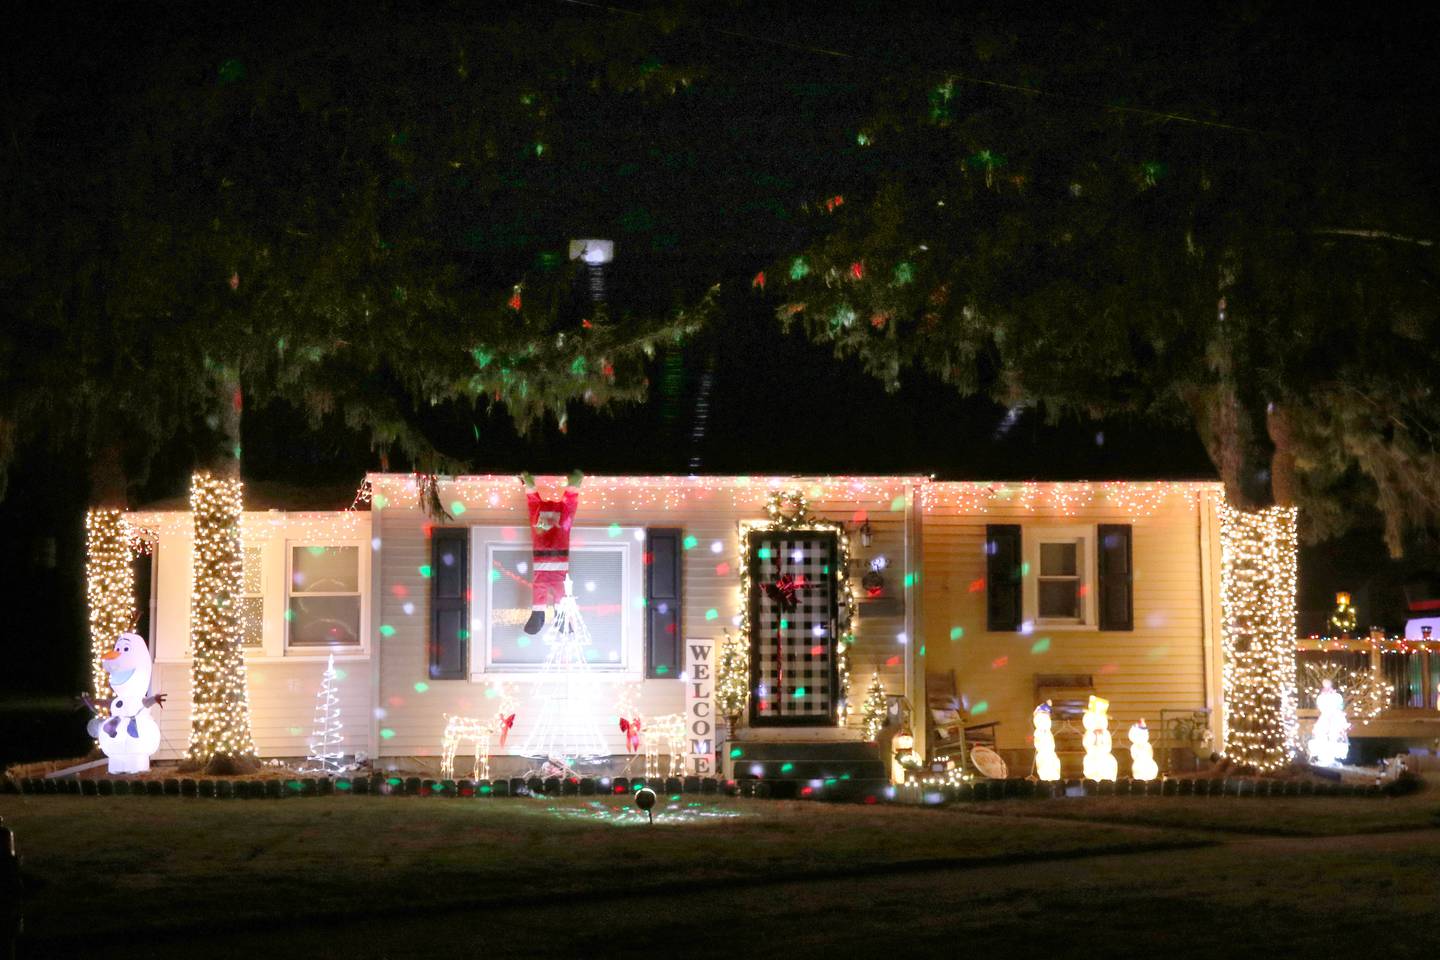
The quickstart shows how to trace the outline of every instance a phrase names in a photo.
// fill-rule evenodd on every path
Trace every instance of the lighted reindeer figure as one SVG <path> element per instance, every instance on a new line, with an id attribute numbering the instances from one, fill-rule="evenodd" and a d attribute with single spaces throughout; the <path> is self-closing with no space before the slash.
<path id="1" fill-rule="evenodd" d="M 641 714 L 638 707 L 638 688 L 633 684 L 622 687 L 617 704 L 620 730 L 625 734 L 628 752 L 634 753 L 643 748 L 645 759 L 645 779 L 654 783 L 662 778 L 660 756 L 663 749 L 669 756 L 667 777 L 680 777 L 684 775 L 687 746 L 686 735 L 686 717 L 681 714 L 669 714 L 647 717 Z"/>
<path id="2" fill-rule="evenodd" d="M 500 747 L 504 746 L 515 717 L 516 698 L 505 688 L 501 686 L 486 688 L 485 697 L 496 705 L 496 712 L 487 719 L 445 715 L 447 722 L 443 737 L 441 774 L 443 778 L 454 779 L 454 760 L 458 747 L 463 743 L 474 743 L 474 765 L 472 771 L 472 780 L 490 780 L 490 760 L 492 739 L 498 735 Z"/>

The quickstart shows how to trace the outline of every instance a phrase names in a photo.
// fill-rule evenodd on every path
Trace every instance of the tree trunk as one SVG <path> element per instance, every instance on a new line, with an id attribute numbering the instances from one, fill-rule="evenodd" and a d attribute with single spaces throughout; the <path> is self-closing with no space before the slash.
<path id="1" fill-rule="evenodd" d="M 216 388 L 219 442 L 208 462 L 192 477 L 191 506 L 194 529 L 194 547 L 191 613 L 192 683 L 192 726 L 186 765 L 217 774 L 232 774 L 254 768 L 255 755 L 249 713 L 244 652 L 241 642 L 238 600 L 242 592 L 241 518 L 243 503 L 240 476 L 240 428 L 242 397 L 238 376 L 229 371 L 218 378 Z"/>
<path id="2" fill-rule="evenodd" d="M 1267 429 L 1276 447 L 1266 469 L 1235 388 L 1228 379 L 1208 389 L 1194 391 L 1186 398 L 1225 488 L 1225 502 L 1220 504 L 1223 677 L 1224 753 L 1238 764 L 1266 772 L 1290 764 L 1298 744 L 1296 709 L 1295 613 L 1297 559 L 1295 459 L 1288 415 L 1282 407 L 1272 406 L 1267 413 Z M 1256 479 L 1269 474 L 1269 497 Z"/>
<path id="3" fill-rule="evenodd" d="M 137 616 L 133 560 L 130 542 L 130 530 L 125 515 L 127 504 L 127 482 L 120 443 L 112 442 L 101 447 L 90 459 L 90 506 L 86 515 L 86 593 L 89 627 L 92 695 L 96 700 L 109 699 L 111 692 L 108 677 L 102 666 L 101 654 L 112 648 L 120 633 L 133 629 Z M 101 717 L 108 715 L 108 710 L 101 708 Z"/>

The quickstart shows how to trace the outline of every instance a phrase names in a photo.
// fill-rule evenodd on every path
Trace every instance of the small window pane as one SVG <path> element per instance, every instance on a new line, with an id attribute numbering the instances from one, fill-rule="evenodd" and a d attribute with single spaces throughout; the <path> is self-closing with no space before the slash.
<path id="1" fill-rule="evenodd" d="M 263 572 L 262 559 L 262 549 L 258 547 L 248 547 L 243 550 L 242 573 L 242 593 L 249 595 L 257 595 L 262 594 L 262 576 Z"/>
<path id="2" fill-rule="evenodd" d="M 522 629 L 531 612 L 532 549 L 494 546 L 488 549 L 489 631 L 490 662 L 497 666 L 541 666 L 550 651 L 544 642 L 545 631 L 533 636 L 525 634 Z M 570 570 L 575 595 L 592 642 L 586 658 L 597 669 L 621 667 L 622 647 L 624 553 L 618 550 L 597 550 L 571 547 Z"/>
<path id="3" fill-rule="evenodd" d="M 359 593 L 359 548 L 352 546 L 297 546 L 292 548 L 291 593 Z"/>
<path id="4" fill-rule="evenodd" d="M 239 615 L 242 645 L 246 647 L 261 647 L 263 643 L 263 597 L 241 597 L 236 604 Z"/>
<path id="5" fill-rule="evenodd" d="M 1039 614 L 1041 618 L 1080 619 L 1080 597 L 1078 580 L 1064 580 L 1040 580 L 1039 585 Z"/>
<path id="6" fill-rule="evenodd" d="M 1041 543 L 1040 548 L 1040 576 L 1077 576 L 1077 544 L 1073 543 Z"/>
<path id="7" fill-rule="evenodd" d="M 347 597 L 291 597 L 287 613 L 291 646 L 359 645 L 360 597 Z"/>

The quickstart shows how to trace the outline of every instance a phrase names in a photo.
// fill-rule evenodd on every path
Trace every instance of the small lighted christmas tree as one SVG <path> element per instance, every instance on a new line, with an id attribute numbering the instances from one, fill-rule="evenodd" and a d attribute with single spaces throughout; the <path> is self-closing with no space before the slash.
<path id="1" fill-rule="evenodd" d="M 862 709 L 863 727 L 865 739 L 874 742 L 887 721 L 888 707 L 885 688 L 876 671 L 872 677 Z"/>
<path id="2" fill-rule="evenodd" d="M 716 707 L 719 713 L 726 718 L 732 729 L 737 725 L 747 706 L 749 691 L 749 673 L 750 669 L 748 651 L 743 641 L 732 637 L 727 631 L 722 642 L 716 669 Z"/>
<path id="3" fill-rule="evenodd" d="M 335 776 L 343 770 L 343 755 L 339 748 L 342 741 L 342 728 L 338 695 L 335 684 L 338 678 L 332 653 L 322 676 L 322 683 L 317 695 L 314 724 L 305 771 Z"/>
<path id="4" fill-rule="evenodd" d="M 1351 595 L 1347 592 L 1338 592 L 1336 596 L 1336 606 L 1329 618 L 1329 625 L 1330 633 L 1334 636 L 1351 636 L 1357 628 L 1357 614 L 1355 609 L 1351 604 Z"/>

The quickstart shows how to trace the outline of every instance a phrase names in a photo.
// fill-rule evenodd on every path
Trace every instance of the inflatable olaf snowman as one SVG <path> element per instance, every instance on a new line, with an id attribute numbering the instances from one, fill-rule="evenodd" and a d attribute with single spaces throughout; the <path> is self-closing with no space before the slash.
<path id="1" fill-rule="evenodd" d="M 146 772 L 150 769 L 150 758 L 159 746 L 160 731 L 148 708 L 155 704 L 163 705 L 165 694 L 147 696 L 151 680 L 152 664 L 145 640 L 134 633 L 121 633 L 113 649 L 102 654 L 101 660 L 114 694 L 109 700 L 91 701 L 87 696 L 84 701 L 93 708 L 109 708 L 109 718 L 92 720 L 88 728 L 109 760 L 108 771 L 113 774 Z"/>

